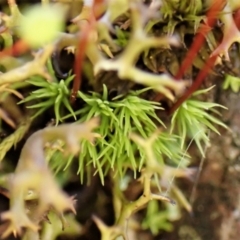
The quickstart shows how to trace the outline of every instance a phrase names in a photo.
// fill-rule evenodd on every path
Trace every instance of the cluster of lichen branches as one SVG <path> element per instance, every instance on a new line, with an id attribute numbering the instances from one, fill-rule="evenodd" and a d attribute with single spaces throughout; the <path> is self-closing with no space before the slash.
<path id="1" fill-rule="evenodd" d="M 1 237 L 5 238 L 12 233 L 16 236 L 17 234 L 21 234 L 23 227 L 27 228 L 23 238 L 30 239 L 39 239 L 39 235 L 38 231 L 42 221 L 47 219 L 47 215 L 51 212 L 61 219 L 63 229 L 65 225 L 64 211 L 69 210 L 75 213 L 74 199 L 67 196 L 58 186 L 48 166 L 44 153 L 44 145 L 58 139 L 63 140 L 66 145 L 66 149 L 69 153 L 76 154 L 80 149 L 80 140 L 83 139 L 93 142 L 95 138 L 98 134 L 91 132 L 97 127 L 99 120 L 96 118 L 82 124 L 67 124 L 56 127 L 49 127 L 34 133 L 26 142 L 21 152 L 17 167 L 14 174 L 8 177 L 7 182 L 7 187 L 9 191 L 10 205 L 10 210 L 1 214 L 1 219 L 9 222 L 8 225 Z"/>
<path id="2" fill-rule="evenodd" d="M 101 232 L 101 239 L 104 240 L 111 239 L 115 239 L 120 236 L 127 240 L 127 231 L 130 219 L 133 214 L 141 209 L 152 200 L 158 200 L 167 202 L 175 205 L 175 202 L 169 198 L 160 194 L 153 194 L 151 191 L 151 184 L 154 174 L 162 175 L 163 170 L 155 156 L 153 149 L 153 143 L 157 138 L 159 133 L 157 130 L 149 139 L 144 139 L 132 133 L 129 137 L 145 150 L 147 159 L 145 168 L 142 170 L 140 178 L 143 186 L 143 192 L 141 196 L 137 200 L 130 202 L 126 202 L 119 188 L 119 182 L 115 179 L 113 196 L 115 215 L 115 224 L 111 227 L 106 226 L 102 221 L 95 216 L 93 218 L 99 228 Z"/>

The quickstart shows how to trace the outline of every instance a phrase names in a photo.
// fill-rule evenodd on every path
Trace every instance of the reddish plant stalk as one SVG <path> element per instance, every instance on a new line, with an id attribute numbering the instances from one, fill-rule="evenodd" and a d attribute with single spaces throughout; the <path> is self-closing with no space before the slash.
<path id="1" fill-rule="evenodd" d="M 206 36 L 211 29 L 215 25 L 217 18 L 217 16 L 222 9 L 226 3 L 226 1 L 224 0 L 216 0 L 218 1 L 214 1 L 212 5 L 206 15 L 207 19 L 206 23 L 202 24 L 198 32 L 193 41 L 193 43 L 190 48 L 180 68 L 175 77 L 176 80 L 180 80 L 183 76 L 185 71 L 189 68 L 194 60 L 203 44 L 204 44 Z M 169 113 L 173 113 L 183 102 L 191 96 L 193 92 L 197 90 L 207 75 L 207 74 L 211 68 L 214 64 L 216 57 L 211 57 L 207 62 L 203 68 L 198 75 L 196 81 L 194 81 L 193 85 L 188 90 L 173 106 L 170 110 Z M 154 99 L 155 101 L 161 99 L 161 94 L 158 94 Z"/>
<path id="2" fill-rule="evenodd" d="M 196 56 L 198 51 L 200 50 L 200 48 L 204 43 L 206 34 L 209 32 L 210 28 L 211 28 L 215 25 L 218 13 L 223 7 L 225 3 L 225 1 L 223 0 L 219 0 L 214 2 L 214 3 L 209 10 L 207 14 L 207 24 L 205 24 L 200 28 L 199 32 L 195 38 L 193 43 L 177 75 L 176 76 L 177 79 L 181 79 L 184 73 Z M 214 65 L 216 60 L 218 56 L 212 56 L 214 57 L 210 57 L 206 63 L 197 76 L 196 80 L 193 83 L 193 84 L 182 97 L 177 100 L 177 101 L 172 107 L 169 112 L 169 114 L 171 114 L 185 101 L 197 90 L 205 79 L 208 73 Z"/>
<path id="3" fill-rule="evenodd" d="M 207 76 L 212 67 L 213 67 L 218 56 L 216 55 L 212 57 L 208 59 L 208 60 L 202 69 L 197 76 L 193 84 L 183 96 L 177 100 L 177 101 L 172 107 L 168 113 L 171 114 L 185 101 L 198 89 L 203 81 Z"/>
<path id="4" fill-rule="evenodd" d="M 81 86 L 82 82 L 82 72 L 85 55 L 86 50 L 88 42 L 88 39 L 91 33 L 95 26 L 95 19 L 97 19 L 101 13 L 100 14 L 100 9 L 102 9 L 104 0 L 95 0 L 90 14 L 89 19 L 88 18 L 85 25 L 81 30 L 81 36 L 80 36 L 76 55 L 74 65 L 74 71 L 75 75 L 73 83 L 72 93 L 71 94 L 70 101 L 72 104 L 76 101 L 77 93 Z"/>
<path id="5" fill-rule="evenodd" d="M 0 57 L 11 56 L 18 56 L 30 50 L 30 48 L 28 44 L 22 40 L 18 40 L 12 47 L 4 49 L 4 50 L 0 52 Z"/>
<path id="6" fill-rule="evenodd" d="M 74 76 L 73 86 L 70 98 L 70 102 L 73 104 L 75 102 L 77 95 L 77 93 L 81 86 L 82 80 L 82 72 L 83 64 L 85 56 L 85 51 L 87 47 L 88 40 L 91 30 L 90 24 L 86 24 L 86 26 L 82 29 L 82 33 L 80 38 L 79 40 L 76 57 L 75 56 L 74 68 L 75 78 Z"/>
<path id="7" fill-rule="evenodd" d="M 178 80 L 182 78 L 184 73 L 190 66 L 196 56 L 197 56 L 198 52 L 204 43 L 205 41 L 206 36 L 211 30 L 214 26 L 216 22 L 218 13 L 221 11 L 224 5 L 224 0 L 216 0 L 218 1 L 214 1 L 214 2 L 209 10 L 206 15 L 207 19 L 207 21 L 204 25 L 203 23 L 198 31 L 198 32 L 193 41 L 193 43 L 190 48 L 178 72 L 175 77 Z"/>

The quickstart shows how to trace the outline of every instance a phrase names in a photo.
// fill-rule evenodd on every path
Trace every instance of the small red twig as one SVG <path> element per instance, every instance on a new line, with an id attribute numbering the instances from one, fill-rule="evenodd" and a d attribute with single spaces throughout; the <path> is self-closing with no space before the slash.
<path id="1" fill-rule="evenodd" d="M 203 23 L 198 31 L 198 32 L 193 41 L 193 43 L 190 48 L 180 68 L 175 77 L 176 80 L 180 80 L 183 76 L 185 71 L 189 68 L 197 55 L 202 45 L 204 44 L 206 35 L 211 29 L 214 25 L 216 21 L 216 17 L 221 8 L 220 9 L 221 4 L 213 4 L 210 10 L 208 11 L 207 16 L 207 21 L 204 25 Z M 197 89 L 195 85 L 193 86 L 195 87 L 190 88 L 186 94 L 176 102 L 170 111 L 170 113 L 171 113 L 177 109 L 188 97 L 190 97 L 193 92 Z M 160 101 L 162 98 L 162 96 L 163 95 L 159 94 L 155 96 L 153 100 L 156 101 Z M 198 87 L 199 87 L 203 79 L 202 80 L 200 79 L 198 83 Z"/>
<path id="2" fill-rule="evenodd" d="M 222 8 L 223 8 L 225 1 L 223 0 L 218 0 L 213 2 L 213 4 L 209 10 L 206 15 L 207 19 L 206 23 L 201 25 L 199 30 L 193 41 L 193 43 L 190 48 L 178 72 L 175 77 L 178 80 L 182 78 L 184 73 L 191 65 L 191 64 L 196 56 L 197 56 L 198 52 L 204 43 L 205 41 L 206 36 L 211 30 L 214 26 L 216 22 L 217 16 Z"/>
<path id="3" fill-rule="evenodd" d="M 87 47 L 88 40 L 91 30 L 90 24 L 86 24 L 86 26 L 82 29 L 82 33 L 79 41 L 78 46 L 77 52 L 74 64 L 74 71 L 75 75 L 73 83 L 73 86 L 71 95 L 70 100 L 72 104 L 75 102 L 77 95 L 77 93 L 81 86 L 82 80 L 82 76 L 81 78 L 82 73 L 83 63 L 85 56 L 85 51 Z"/>
<path id="4" fill-rule="evenodd" d="M 95 0 L 92 8 L 90 14 L 89 19 L 87 19 L 86 24 L 83 26 L 81 30 L 81 34 L 78 45 L 77 52 L 74 64 L 74 69 L 75 77 L 73 82 L 73 86 L 71 95 L 70 100 L 72 104 L 76 101 L 77 93 L 81 86 L 82 82 L 82 71 L 85 54 L 89 37 L 95 27 L 95 23 L 96 19 L 100 16 L 104 0 Z"/>
<path id="5" fill-rule="evenodd" d="M 202 45 L 204 44 L 206 35 L 211 29 L 215 25 L 217 18 L 217 16 L 224 6 L 226 2 L 224 1 L 226 0 L 218 0 L 213 3 L 207 14 L 207 20 L 206 24 L 202 25 L 199 30 L 190 49 L 185 58 L 181 67 L 176 75 L 176 79 L 180 79 L 182 78 L 184 73 L 191 64 L 196 56 Z M 173 113 L 176 109 L 196 91 L 200 86 L 213 66 L 218 56 L 214 56 L 210 58 L 209 58 L 203 68 L 202 68 L 193 84 L 184 95 L 180 98 L 178 100 L 172 107 L 169 112 L 169 114 Z"/>
<path id="6" fill-rule="evenodd" d="M 169 112 L 169 114 L 171 114 L 185 101 L 198 89 L 203 81 L 207 76 L 212 67 L 213 67 L 218 56 L 216 56 L 216 55 L 212 57 L 208 59 L 208 60 L 202 69 L 197 76 L 197 77 L 193 84 L 184 95 L 180 98 L 178 100 L 172 107 Z"/>
<path id="7" fill-rule="evenodd" d="M 18 56 L 28 51 L 29 49 L 30 51 L 30 48 L 28 44 L 22 40 L 18 40 L 12 47 L 4 49 L 4 50 L 0 52 L 0 57 L 11 56 Z"/>

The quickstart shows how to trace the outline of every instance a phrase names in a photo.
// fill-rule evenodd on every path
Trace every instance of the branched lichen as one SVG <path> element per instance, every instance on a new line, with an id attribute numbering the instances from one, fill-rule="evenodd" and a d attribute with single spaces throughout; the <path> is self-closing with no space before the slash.
<path id="1" fill-rule="evenodd" d="M 147 159 L 145 167 L 141 174 L 141 178 L 143 186 L 143 193 L 137 200 L 130 202 L 124 201 L 118 189 L 119 187 L 116 185 L 114 188 L 115 203 L 115 207 L 121 208 L 119 209 L 115 209 L 116 213 L 120 213 L 116 217 L 115 224 L 111 227 L 106 226 L 101 220 L 96 217 L 94 217 L 95 222 L 99 228 L 101 232 L 101 240 L 112 240 L 117 238 L 117 236 L 121 236 L 127 238 L 125 229 L 132 214 L 138 211 L 148 203 L 152 200 L 156 200 L 165 201 L 174 205 L 174 201 L 167 197 L 159 194 L 153 194 L 151 191 L 151 179 L 156 171 L 157 169 L 161 168 L 154 154 L 152 146 L 154 142 L 157 138 L 159 133 L 155 132 L 152 136 L 147 139 L 144 139 L 134 134 L 131 134 L 131 139 L 133 140 L 145 150 Z M 120 204 L 116 204 L 116 201 L 120 201 Z M 118 196 L 121 199 L 117 199 Z"/>
<path id="2" fill-rule="evenodd" d="M 48 218 L 51 224 L 45 221 L 41 235 L 41 239 L 43 240 L 47 240 L 51 239 L 51 240 L 55 239 L 62 234 L 70 236 L 75 235 L 81 235 L 83 231 L 84 231 L 82 226 L 75 220 L 75 216 L 72 214 L 70 214 L 66 215 L 66 221 L 68 226 L 64 229 L 64 232 L 62 229 L 62 224 L 58 217 L 54 212 L 50 212 L 48 215 Z M 27 237 L 26 240 L 28 240 Z"/>
<path id="3" fill-rule="evenodd" d="M 49 127 L 36 132 L 28 139 L 23 148 L 14 174 L 9 177 L 9 182 L 8 186 L 10 195 L 10 210 L 2 214 L 2 219 L 10 221 L 10 224 L 3 234 L 3 237 L 6 237 L 12 233 L 19 234 L 22 232 L 22 227 L 30 228 L 33 231 L 37 231 L 39 227 L 38 224 L 43 215 L 48 211 L 50 206 L 60 217 L 65 210 L 70 210 L 75 213 L 75 210 L 73 200 L 64 193 L 62 191 L 57 184 L 48 168 L 45 158 L 43 149 L 46 142 L 51 142 L 56 139 L 64 140 L 66 144 L 66 151 L 76 155 L 80 148 L 79 140 L 84 139 L 93 142 L 95 137 L 99 136 L 91 131 L 98 126 L 98 120 L 96 118 L 82 124 L 74 124 L 62 125 L 58 127 Z M 33 195 L 37 197 L 38 203 L 36 208 L 28 214 L 26 213 L 25 204 L 25 199 L 29 198 L 28 193 L 30 189 Z M 31 214 L 34 220 L 31 220 Z"/>
<path id="4" fill-rule="evenodd" d="M 21 14 L 15 1 L 8 0 L 10 1 L 8 1 L 10 12 L 10 16 L 3 14 L 2 13 L 1 19 L 4 21 L 6 29 L 8 29 L 12 31 L 14 31 L 19 27 L 19 23 L 23 17 L 23 15 Z"/>
<path id="5" fill-rule="evenodd" d="M 54 49 L 53 45 L 51 44 L 50 44 L 46 46 L 35 55 L 35 59 L 15 69 L 13 69 L 5 73 L 0 75 L 0 85 L 10 84 L 18 82 L 23 81 L 34 75 L 39 75 L 50 81 L 51 79 L 49 75 L 46 70 L 45 66 L 46 62 L 52 53 Z"/>
<path id="6" fill-rule="evenodd" d="M 131 11 L 132 23 L 133 30 L 132 31 L 132 35 L 125 49 L 121 55 L 117 59 L 109 60 L 101 58 L 95 65 L 94 68 L 95 73 L 97 73 L 101 70 L 105 70 L 110 71 L 110 70 L 117 71 L 118 75 L 120 79 L 124 80 L 128 79 L 141 84 L 153 87 L 155 89 L 173 101 L 175 97 L 169 89 L 171 89 L 176 93 L 174 94 L 180 95 L 184 92 L 185 88 L 189 83 L 185 81 L 180 81 L 176 82 L 171 76 L 164 74 L 160 75 L 156 75 L 148 73 L 136 68 L 135 65 L 139 55 L 140 55 L 143 50 L 148 49 L 152 47 L 163 47 L 161 46 L 169 47 L 170 44 L 176 45 L 177 43 L 176 39 L 173 37 L 158 38 L 152 37 L 147 36 L 143 29 L 143 20 L 141 16 L 144 15 L 143 10 L 139 5 L 135 3 L 131 3 L 130 7 Z"/>
<path id="7" fill-rule="evenodd" d="M 230 60 L 229 55 L 228 53 L 229 49 L 234 42 L 240 42 L 240 32 L 233 18 L 232 12 L 237 9 L 236 8 L 236 7 L 240 8 L 240 5 L 235 6 L 234 4 L 232 7 L 230 3 L 227 3 L 221 15 L 221 20 L 223 24 L 223 38 L 219 46 L 213 51 L 212 56 L 216 55 L 220 55 L 220 56 L 224 55 L 225 59 L 229 61 Z"/>

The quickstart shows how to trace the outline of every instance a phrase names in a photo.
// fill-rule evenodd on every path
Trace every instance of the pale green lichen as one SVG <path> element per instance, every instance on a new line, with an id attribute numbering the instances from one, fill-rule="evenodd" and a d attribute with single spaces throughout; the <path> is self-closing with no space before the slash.
<path id="1" fill-rule="evenodd" d="M 222 12 L 220 16 L 220 18 L 223 24 L 223 38 L 221 42 L 217 48 L 212 52 L 211 56 L 213 56 L 217 55 L 221 56 L 223 55 L 227 61 L 230 61 L 229 55 L 228 53 L 229 49 L 233 43 L 238 42 L 240 42 L 240 32 L 237 27 L 232 15 L 233 11 L 239 9 L 240 5 L 238 1 L 228 1 Z"/>
<path id="2" fill-rule="evenodd" d="M 15 173 L 10 176 L 8 182 L 8 186 L 10 198 L 10 210 L 1 215 L 2 219 L 10 221 L 8 228 L 4 232 L 2 237 L 6 237 L 12 233 L 19 234 L 22 232 L 22 227 L 26 227 L 36 232 L 39 228 L 39 223 L 43 216 L 51 207 L 60 217 L 66 209 L 75 212 L 74 204 L 73 200 L 69 197 L 60 189 L 50 171 L 44 155 L 44 146 L 46 142 L 51 142 L 58 139 L 65 141 L 66 149 L 69 153 L 76 154 L 80 149 L 80 140 L 83 139 L 93 142 L 94 138 L 98 135 L 91 131 L 98 126 L 98 120 L 96 118 L 82 124 L 68 124 L 55 127 L 49 127 L 34 133 L 26 142 L 22 150 Z M 25 199 L 37 199 L 38 201 L 37 206 L 27 214 L 25 207 Z M 27 196 L 29 192 L 31 196 Z"/>

